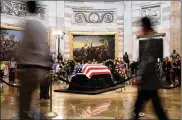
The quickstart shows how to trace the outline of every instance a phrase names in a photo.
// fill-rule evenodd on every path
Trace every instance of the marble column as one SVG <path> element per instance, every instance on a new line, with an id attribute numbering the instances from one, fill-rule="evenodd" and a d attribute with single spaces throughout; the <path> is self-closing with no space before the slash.
<path id="1" fill-rule="evenodd" d="M 64 31 L 64 24 L 65 26 L 64 21 L 64 1 L 46 1 L 42 3 L 46 4 L 48 7 L 48 23 L 50 24 L 48 24 L 50 31 Z M 51 42 L 52 46 L 51 51 L 56 54 L 54 55 L 57 56 L 58 54 L 58 40 L 57 35 L 53 35 L 51 32 Z M 60 42 L 59 46 L 60 50 L 60 52 L 63 56 L 64 50 L 64 36 L 62 40 L 60 36 Z"/>
<path id="2" fill-rule="evenodd" d="M 173 50 L 177 50 L 177 52 L 180 52 L 180 38 L 181 32 L 180 34 L 181 25 L 180 27 L 181 21 L 181 2 L 179 1 L 172 1 L 171 6 L 171 16 L 172 14 L 171 19 L 171 44 L 170 42 L 171 47 L 171 51 Z"/>
<path id="3" fill-rule="evenodd" d="M 132 19 L 131 21 L 132 17 L 132 2 L 130 1 L 124 1 L 124 52 L 127 52 L 129 56 L 129 59 L 132 60 L 133 60 L 132 55 L 132 44 L 133 46 L 132 41 Z"/>

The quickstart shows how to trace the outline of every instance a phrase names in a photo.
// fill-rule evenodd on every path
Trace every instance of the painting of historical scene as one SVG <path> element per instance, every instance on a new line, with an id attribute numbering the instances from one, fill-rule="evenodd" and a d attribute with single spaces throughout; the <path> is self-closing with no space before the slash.
<path id="1" fill-rule="evenodd" d="M 115 57 L 115 36 L 113 35 L 74 35 L 73 38 L 73 57 L 75 61 L 80 62 L 83 60 L 86 62 L 90 61 L 91 63 L 94 59 L 94 61 L 101 62 L 110 59 L 114 59 Z"/>
<path id="2" fill-rule="evenodd" d="M 22 31 L 14 30 L 5 29 L 1 29 L 0 36 L 1 39 L 0 44 L 0 53 L 1 61 L 8 61 L 12 58 L 11 57 L 17 56 L 15 55 L 18 54 L 18 48 L 19 44 L 22 39 L 23 36 L 23 32 Z"/>

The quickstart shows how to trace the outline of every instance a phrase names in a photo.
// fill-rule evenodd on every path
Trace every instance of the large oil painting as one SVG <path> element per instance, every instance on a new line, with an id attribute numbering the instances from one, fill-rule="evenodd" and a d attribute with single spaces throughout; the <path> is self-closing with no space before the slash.
<path id="1" fill-rule="evenodd" d="M 22 39 L 23 35 L 23 31 L 16 30 L 6 29 L 1 28 L 0 35 L 1 40 L 0 41 L 0 53 L 1 61 L 9 61 L 12 57 L 16 56 L 17 53 L 18 55 L 18 48 L 19 44 Z"/>
<path id="2" fill-rule="evenodd" d="M 73 38 L 73 57 L 75 61 L 80 62 L 83 60 L 86 62 L 91 61 L 95 60 L 94 59 L 98 62 L 102 62 L 109 59 L 114 59 L 115 57 L 115 35 L 74 35 Z"/>

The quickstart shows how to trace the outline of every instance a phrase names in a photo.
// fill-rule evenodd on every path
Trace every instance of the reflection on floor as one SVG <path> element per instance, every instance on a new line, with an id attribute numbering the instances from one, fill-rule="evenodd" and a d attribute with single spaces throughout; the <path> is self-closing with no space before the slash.
<path id="1" fill-rule="evenodd" d="M 83 95 L 75 94 L 61 93 L 53 92 L 53 111 L 57 113 L 58 113 L 58 115 L 55 119 L 130 119 L 133 105 L 135 100 L 137 90 L 135 86 L 130 85 L 126 85 L 125 89 L 120 89 L 113 91 L 97 95 Z M 1 89 L 1 119 L 11 119 L 15 116 L 17 116 L 18 108 L 18 89 L 16 88 L 11 88 L 6 85 L 3 84 L 3 86 Z M 164 90 L 160 90 L 161 95 L 163 100 L 163 104 L 167 113 L 171 119 L 180 119 L 181 114 L 180 116 L 181 110 L 180 112 L 181 104 L 181 88 L 175 88 L 177 89 Z M 40 112 L 43 115 L 49 111 L 49 100 L 39 100 L 39 90 L 37 90 L 36 92 L 35 90 L 35 95 L 33 97 L 32 106 L 32 110 Z M 152 108 L 153 108 L 151 103 L 149 102 L 143 111 L 144 111 L 146 115 L 143 119 L 156 119 L 155 115 Z M 60 88 L 61 84 L 57 83 L 53 85 L 54 90 L 55 89 Z"/>

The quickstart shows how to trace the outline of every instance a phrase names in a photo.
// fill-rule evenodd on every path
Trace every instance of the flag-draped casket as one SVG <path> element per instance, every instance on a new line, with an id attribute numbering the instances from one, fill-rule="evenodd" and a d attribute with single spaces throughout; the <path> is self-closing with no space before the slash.
<path id="1" fill-rule="evenodd" d="M 75 75 L 72 76 L 71 80 L 71 84 L 68 89 L 77 90 L 84 90 L 89 91 L 96 90 L 104 88 L 113 84 L 113 82 L 111 78 L 111 72 L 108 67 L 100 64 L 84 64 L 86 65 L 77 66 L 74 71 L 75 71 Z"/>

